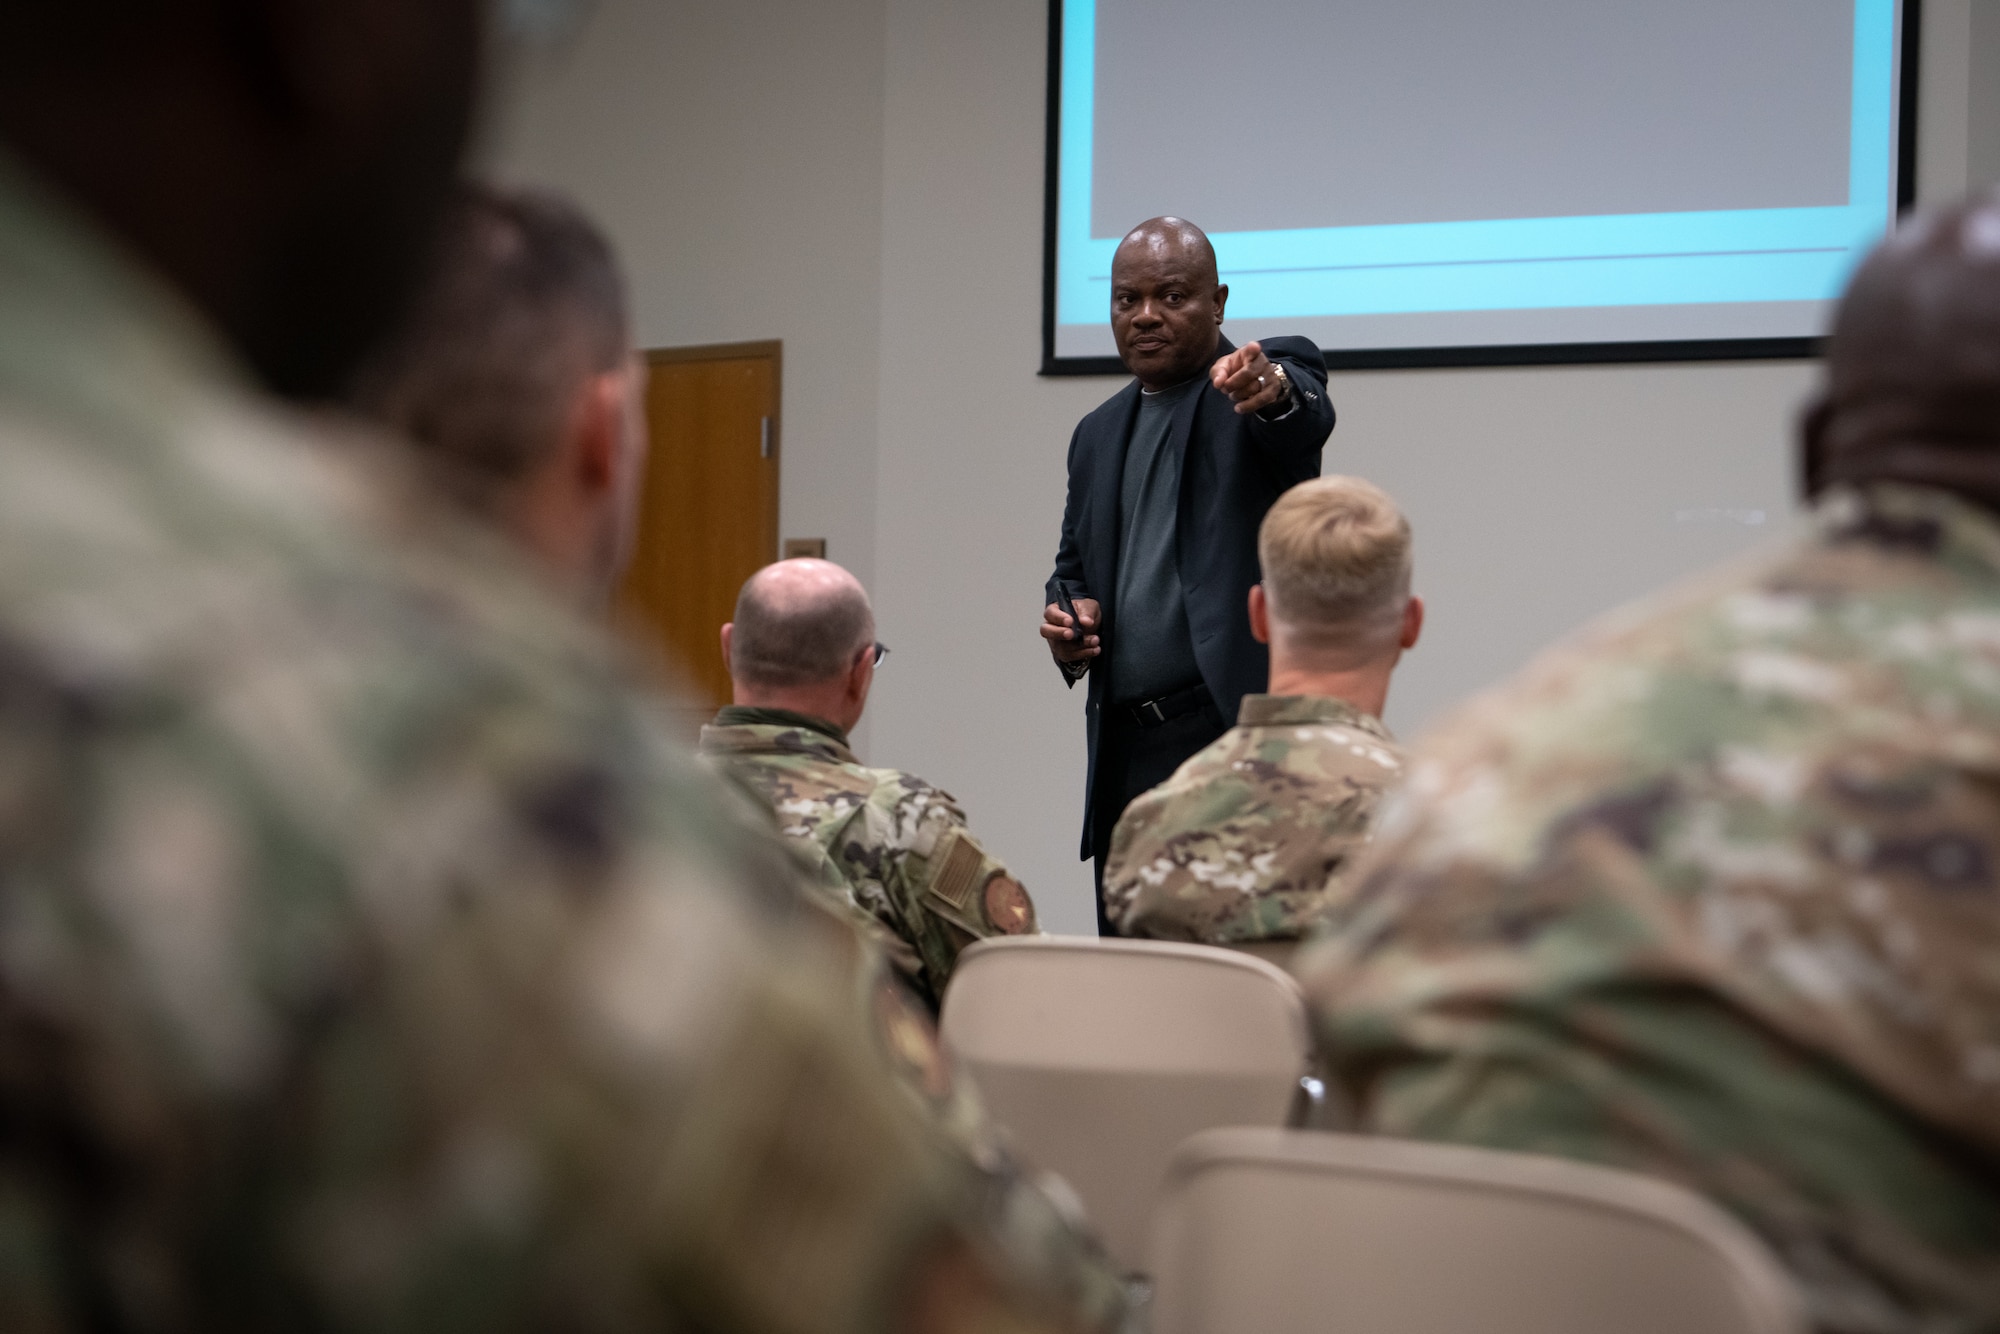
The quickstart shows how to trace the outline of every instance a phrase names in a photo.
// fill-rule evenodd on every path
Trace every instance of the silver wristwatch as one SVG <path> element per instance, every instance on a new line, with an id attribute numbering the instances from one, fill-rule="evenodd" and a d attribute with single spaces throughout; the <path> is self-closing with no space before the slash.
<path id="1" fill-rule="evenodd" d="M 1258 416 L 1269 423 L 1285 419 L 1298 410 L 1300 403 L 1299 396 L 1282 364 L 1273 362 L 1272 372 L 1283 387 L 1285 394 L 1284 402 L 1268 405 L 1259 411 Z M 1264 415 L 1280 407 L 1284 408 L 1274 416 Z"/>

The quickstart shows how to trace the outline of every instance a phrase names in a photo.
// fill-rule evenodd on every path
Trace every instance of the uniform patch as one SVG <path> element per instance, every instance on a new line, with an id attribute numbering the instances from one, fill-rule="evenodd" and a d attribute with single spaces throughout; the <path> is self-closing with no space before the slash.
<path id="1" fill-rule="evenodd" d="M 973 908 L 977 877 L 985 859 L 979 847 L 959 831 L 954 830 L 938 855 L 932 859 L 929 891 L 961 912 L 970 912 Z"/>
<path id="2" fill-rule="evenodd" d="M 1037 928 L 1032 902 L 1022 885 L 1003 871 L 988 879 L 984 888 L 983 901 L 986 919 L 993 928 L 1005 935 L 1033 934 Z"/>

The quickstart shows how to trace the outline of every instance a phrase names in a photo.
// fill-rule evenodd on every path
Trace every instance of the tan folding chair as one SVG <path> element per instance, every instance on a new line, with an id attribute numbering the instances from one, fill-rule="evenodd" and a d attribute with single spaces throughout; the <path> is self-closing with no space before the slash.
<path id="1" fill-rule="evenodd" d="M 1134 1273 L 1143 1266 L 1149 1216 L 1168 1160 L 1175 1147 L 1195 1131 L 1222 1125 L 1282 1126 L 1292 1113 L 1311 1054 L 1303 1000 L 1297 984 L 1278 968 L 1243 953 L 1178 943 L 1046 936 L 996 939 L 975 944 L 960 956 L 942 1006 L 940 1030 L 945 1045 L 1026 1160 L 1063 1177 L 1077 1192 L 1115 1260 Z"/>
<path id="2" fill-rule="evenodd" d="M 1289 973 L 1291 963 L 1303 943 L 1297 940 L 1244 942 L 1221 946 L 1233 951 L 1245 953 L 1264 960 Z"/>
<path id="3" fill-rule="evenodd" d="M 1352 1334 L 1801 1334 L 1804 1321 L 1798 1294 L 1761 1243 L 1720 1209 L 1675 1185 L 1628 1173 L 1539 1156 L 1370 1137 L 1264 1129 L 1223 1129 L 1195 1135 L 1173 1155 L 1153 1232 L 1154 1334 L 1301 1334 L 1334 1328 Z"/>

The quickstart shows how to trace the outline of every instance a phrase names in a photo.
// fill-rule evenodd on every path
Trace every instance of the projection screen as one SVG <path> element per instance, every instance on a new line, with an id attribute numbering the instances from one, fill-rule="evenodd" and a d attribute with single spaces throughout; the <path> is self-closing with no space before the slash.
<path id="1" fill-rule="evenodd" d="M 1675 0 L 1672 4 L 1550 0 L 1054 0 L 1052 8 L 1043 368 L 1049 374 L 1116 370 L 1108 312 L 1112 253 L 1126 229 L 1158 213 L 1188 217 L 1211 234 L 1227 285 L 1230 335 L 1305 334 L 1344 367 L 1809 355 L 1846 276 L 1910 197 L 1915 0 Z"/>

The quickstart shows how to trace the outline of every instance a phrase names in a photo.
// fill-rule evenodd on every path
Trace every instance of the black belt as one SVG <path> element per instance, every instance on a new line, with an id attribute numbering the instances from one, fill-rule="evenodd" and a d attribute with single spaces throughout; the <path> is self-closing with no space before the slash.
<path id="1" fill-rule="evenodd" d="M 1155 698 L 1121 703 L 1118 707 L 1124 710 L 1140 728 L 1153 728 L 1213 705 L 1212 698 L 1205 684 L 1198 683 Z"/>

